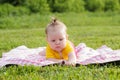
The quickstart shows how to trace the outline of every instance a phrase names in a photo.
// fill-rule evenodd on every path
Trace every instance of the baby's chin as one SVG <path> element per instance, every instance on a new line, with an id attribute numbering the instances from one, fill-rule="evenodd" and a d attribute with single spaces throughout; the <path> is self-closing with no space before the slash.
<path id="1" fill-rule="evenodd" d="M 62 52 L 62 49 L 57 49 L 54 51 L 61 52 Z"/>

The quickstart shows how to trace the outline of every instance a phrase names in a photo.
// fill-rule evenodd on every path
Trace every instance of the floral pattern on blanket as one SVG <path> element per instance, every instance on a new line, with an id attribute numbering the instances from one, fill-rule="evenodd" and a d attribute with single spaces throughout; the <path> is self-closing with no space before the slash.
<path id="1" fill-rule="evenodd" d="M 54 64 L 57 62 L 50 61 L 45 58 L 45 56 L 40 56 L 39 53 L 41 51 L 44 49 L 45 49 L 45 47 L 33 48 L 27 48 L 26 46 L 22 45 L 23 46 L 19 46 L 9 51 L 10 52 L 3 53 L 2 58 L 0 58 L 0 67 L 2 67 L 9 64 L 23 65 L 21 66 L 28 65 L 43 66 L 44 66 L 52 64 Z M 120 60 L 120 50 L 113 50 L 105 45 L 104 45 L 97 49 L 96 50 L 92 48 L 88 47 L 87 47 L 85 43 L 80 43 L 79 45 L 75 47 L 76 52 L 77 56 L 76 55 L 77 59 L 77 64 L 86 65 L 96 63 L 104 63 L 114 61 Z"/>

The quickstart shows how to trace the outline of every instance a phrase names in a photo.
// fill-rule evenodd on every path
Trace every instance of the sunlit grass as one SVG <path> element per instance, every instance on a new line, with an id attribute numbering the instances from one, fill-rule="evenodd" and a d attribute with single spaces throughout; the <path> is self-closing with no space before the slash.
<path id="1" fill-rule="evenodd" d="M 106 66 L 98 67 L 100 66 L 85 66 L 75 67 L 61 66 L 58 65 L 54 66 L 50 66 L 42 67 L 26 66 L 23 67 L 21 66 L 16 67 L 15 65 L 14 67 L 2 68 L 0 71 L 0 79 L 5 80 L 19 80 L 23 79 L 21 80 L 27 80 L 25 79 L 30 80 L 28 79 L 33 80 L 64 80 L 62 79 L 69 80 L 77 80 L 75 79 L 80 80 L 119 80 L 120 76 L 120 71 L 119 67 L 114 66 L 114 68 L 112 65 Z"/>

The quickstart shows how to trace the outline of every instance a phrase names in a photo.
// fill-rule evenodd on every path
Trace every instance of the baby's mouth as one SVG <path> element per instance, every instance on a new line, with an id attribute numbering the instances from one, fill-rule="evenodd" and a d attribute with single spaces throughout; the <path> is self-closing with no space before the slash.
<path id="1" fill-rule="evenodd" d="M 60 46 L 56 46 L 56 48 L 60 48 Z"/>

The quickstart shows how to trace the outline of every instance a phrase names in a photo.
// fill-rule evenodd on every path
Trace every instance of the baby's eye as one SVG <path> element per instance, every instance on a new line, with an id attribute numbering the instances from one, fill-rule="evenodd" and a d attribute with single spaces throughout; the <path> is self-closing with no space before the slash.
<path id="1" fill-rule="evenodd" d="M 52 42 L 55 42 L 55 40 L 52 40 Z"/>
<path id="2" fill-rule="evenodd" d="M 59 39 L 61 41 L 64 39 Z"/>

